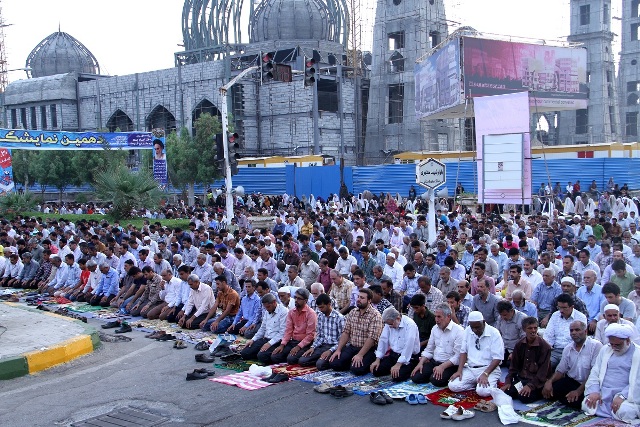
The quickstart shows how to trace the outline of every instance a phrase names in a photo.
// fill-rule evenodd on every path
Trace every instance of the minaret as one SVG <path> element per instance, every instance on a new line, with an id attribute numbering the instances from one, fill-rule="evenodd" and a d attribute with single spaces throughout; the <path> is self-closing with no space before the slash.
<path id="1" fill-rule="evenodd" d="M 376 163 L 389 162 L 394 151 L 436 150 L 441 149 L 453 149 L 454 133 L 449 121 L 439 121 L 419 122 L 415 116 L 415 98 L 414 67 L 417 60 L 446 38 L 448 31 L 443 0 L 378 0 L 373 35 L 374 34 L 365 145 L 365 163 Z"/>
<path id="2" fill-rule="evenodd" d="M 584 110 L 567 111 L 561 112 L 559 143 L 565 144 L 608 143 L 617 141 L 619 133 L 619 118 L 616 97 L 617 88 L 615 77 L 614 57 L 612 51 L 612 44 L 614 37 L 611 27 L 611 0 L 571 0 L 570 5 L 571 9 L 569 42 L 580 43 L 587 51 L 587 79 L 589 90 L 588 108 Z"/>
<path id="3" fill-rule="evenodd" d="M 638 142 L 638 132 L 640 108 L 640 0 L 623 1 L 622 18 L 622 41 L 618 80 L 621 130 L 620 128 L 621 141 L 628 142 Z"/>

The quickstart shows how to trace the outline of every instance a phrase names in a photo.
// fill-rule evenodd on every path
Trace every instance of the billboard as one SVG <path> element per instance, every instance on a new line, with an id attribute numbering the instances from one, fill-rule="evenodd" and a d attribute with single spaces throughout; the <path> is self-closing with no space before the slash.
<path id="1" fill-rule="evenodd" d="M 134 150 L 143 149 L 152 149 L 154 137 L 150 132 L 142 132 L 113 133 L 91 132 L 67 132 L 32 130 L 0 129 L 0 147 L 11 149 L 50 150 L 102 150 L 106 148 Z"/>
<path id="2" fill-rule="evenodd" d="M 463 103 L 461 76 L 460 55 L 460 39 L 453 39 L 420 63 L 416 64 L 414 71 L 415 81 L 415 103 L 416 117 L 420 119 L 425 118 Z"/>
<path id="3" fill-rule="evenodd" d="M 473 98 L 529 91 L 529 106 L 545 110 L 582 109 L 587 107 L 588 92 L 586 63 L 587 59 L 587 49 L 528 44 L 468 37 L 463 37 L 463 67 L 465 96 Z"/>

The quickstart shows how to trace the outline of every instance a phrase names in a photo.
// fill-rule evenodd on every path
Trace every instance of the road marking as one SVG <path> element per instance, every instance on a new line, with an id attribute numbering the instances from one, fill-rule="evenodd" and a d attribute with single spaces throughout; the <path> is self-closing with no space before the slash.
<path id="1" fill-rule="evenodd" d="M 119 364 L 124 360 L 138 355 L 154 348 L 156 348 L 155 343 L 151 343 L 146 346 L 126 355 L 110 361 L 104 364 L 100 364 L 99 366 L 94 366 L 83 370 L 70 373 L 66 375 L 48 380 L 44 382 L 41 382 L 20 388 L 0 393 L 0 398 L 22 392 L 29 391 L 34 389 L 61 382 L 65 382 L 72 378 L 77 377 L 100 370 L 104 369 L 104 367 Z"/>

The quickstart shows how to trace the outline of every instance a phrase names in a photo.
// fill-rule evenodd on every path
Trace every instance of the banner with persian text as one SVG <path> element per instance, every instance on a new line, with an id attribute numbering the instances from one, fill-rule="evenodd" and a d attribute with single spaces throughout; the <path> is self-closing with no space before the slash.
<path id="1" fill-rule="evenodd" d="M 164 129 L 155 129 L 151 132 L 67 132 L 32 130 L 0 129 L 0 174 L 0 194 L 12 191 L 14 186 L 11 165 L 11 154 L 10 149 L 39 150 L 60 150 L 64 151 L 93 150 L 154 150 L 153 173 L 155 179 L 162 189 L 168 185 Z M 11 188 L 7 188 L 10 182 Z"/>

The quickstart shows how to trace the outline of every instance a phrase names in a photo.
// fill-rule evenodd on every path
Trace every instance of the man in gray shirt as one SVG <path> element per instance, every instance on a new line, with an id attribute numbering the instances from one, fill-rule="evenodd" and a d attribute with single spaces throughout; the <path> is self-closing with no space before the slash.
<path id="1" fill-rule="evenodd" d="M 477 294 L 473 297 L 473 301 L 471 309 L 473 311 L 477 311 L 482 312 L 485 322 L 491 326 L 495 326 L 496 320 L 498 319 L 499 315 L 497 311 L 497 303 L 500 301 L 496 295 L 490 293 L 484 277 L 477 282 Z"/>
<path id="2" fill-rule="evenodd" d="M 522 327 L 522 320 L 527 317 L 524 313 L 517 311 L 509 301 L 505 300 L 501 300 L 497 303 L 496 307 L 499 317 L 496 322 L 495 326 L 501 334 L 504 343 L 505 355 L 502 366 L 509 366 L 511 355 L 517 342 L 525 336 L 525 332 Z"/>

